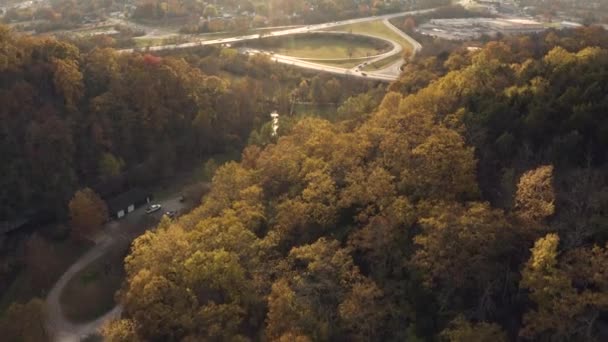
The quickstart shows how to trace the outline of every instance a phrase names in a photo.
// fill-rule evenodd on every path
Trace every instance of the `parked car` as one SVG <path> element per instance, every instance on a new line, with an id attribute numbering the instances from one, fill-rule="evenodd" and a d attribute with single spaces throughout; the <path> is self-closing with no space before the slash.
<path id="1" fill-rule="evenodd" d="M 146 213 L 149 214 L 150 214 L 159 210 L 162 208 L 162 205 L 158 204 L 154 204 L 152 205 L 146 209 Z"/>
<path id="2" fill-rule="evenodd" d="M 168 211 L 164 214 L 168 217 L 172 219 L 176 217 L 178 212 L 175 210 L 171 211 Z"/>

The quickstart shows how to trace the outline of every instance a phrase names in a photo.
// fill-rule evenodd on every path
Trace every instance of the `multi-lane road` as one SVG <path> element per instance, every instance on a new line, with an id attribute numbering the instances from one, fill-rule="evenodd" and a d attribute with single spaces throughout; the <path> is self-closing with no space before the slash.
<path id="1" fill-rule="evenodd" d="M 413 52 L 416 53 L 421 48 L 420 44 L 397 28 L 390 24 L 389 20 L 395 18 L 410 15 L 416 15 L 434 11 L 436 9 L 425 9 L 427 10 L 410 11 L 391 14 L 346 20 L 298 27 L 285 29 L 280 29 L 262 34 L 255 34 L 190 42 L 186 43 L 161 45 L 147 48 L 149 52 L 182 49 L 210 45 L 231 44 L 259 39 L 265 37 L 276 37 L 303 34 L 316 31 L 325 30 L 341 26 L 381 20 L 391 29 L 396 32 L 410 43 L 413 47 Z M 357 67 L 349 69 L 331 66 L 312 62 L 288 56 L 275 54 L 269 54 L 270 58 L 277 62 L 292 65 L 303 68 L 348 76 L 365 78 L 383 81 L 392 81 L 398 78 L 403 61 L 399 60 L 383 69 L 372 71 L 363 71 Z M 392 48 L 394 49 L 377 60 L 380 60 L 401 53 L 402 50 L 398 48 Z M 251 49 L 242 49 L 247 53 L 268 53 L 262 51 Z M 136 51 L 135 49 L 125 49 L 120 51 L 124 53 L 128 53 Z M 374 37 L 386 41 L 387 39 L 380 37 Z M 388 40 L 391 44 L 395 44 L 395 42 Z"/>
<path id="2" fill-rule="evenodd" d="M 270 59 L 280 63 L 292 65 L 302 68 L 352 76 L 365 77 L 376 80 L 387 81 L 393 81 L 400 73 L 400 67 L 404 61 L 400 60 L 381 70 L 370 72 L 362 71 L 366 66 L 390 57 L 401 54 L 403 50 L 402 45 L 393 40 L 368 34 L 362 34 L 358 33 L 354 35 L 383 40 L 388 44 L 392 46 L 391 50 L 374 56 L 366 57 L 362 57 L 350 59 L 350 61 L 361 61 L 361 63 L 354 67 L 349 69 L 319 63 L 342 61 L 346 59 L 326 59 L 304 58 L 295 57 L 277 54 L 251 48 L 239 48 L 240 53 L 252 55 L 257 54 L 266 54 Z M 328 31 L 327 34 L 345 34 L 344 32 L 340 32 Z M 388 69 L 396 64 L 398 64 L 396 70 Z"/>

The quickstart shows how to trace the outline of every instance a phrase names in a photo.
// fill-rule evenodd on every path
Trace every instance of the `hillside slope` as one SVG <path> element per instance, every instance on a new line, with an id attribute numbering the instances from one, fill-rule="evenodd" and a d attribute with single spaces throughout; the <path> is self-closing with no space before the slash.
<path id="1" fill-rule="evenodd" d="M 128 281 L 120 296 L 125 317 L 105 329 L 107 337 L 131 340 L 197 340 L 346 341 L 431 339 L 439 338 L 451 341 L 513 341 L 517 336 L 532 340 L 604 340 L 608 303 L 608 245 L 606 154 L 608 142 L 608 54 L 607 33 L 592 27 L 574 32 L 508 39 L 490 43 L 475 53 L 462 51 L 418 61 L 410 66 L 374 112 L 348 116 L 349 120 L 336 123 L 305 118 L 270 145 L 245 148 L 241 163 L 229 163 L 216 171 L 211 192 L 197 210 L 175 222 L 163 221 L 157 230 L 137 239 L 126 261 Z"/>

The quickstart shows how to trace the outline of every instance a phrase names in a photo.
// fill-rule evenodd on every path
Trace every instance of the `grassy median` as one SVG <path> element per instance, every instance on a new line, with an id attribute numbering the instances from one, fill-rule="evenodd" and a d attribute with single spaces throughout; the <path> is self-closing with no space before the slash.
<path id="1" fill-rule="evenodd" d="M 392 40 L 401 45 L 403 50 L 399 56 L 392 56 L 366 67 L 365 70 L 369 70 L 369 71 L 381 69 L 399 60 L 405 51 L 412 51 L 412 46 L 408 41 L 392 30 L 381 20 L 365 22 L 340 26 L 329 29 L 329 30 L 334 31 L 366 34 Z"/>
<path id="2" fill-rule="evenodd" d="M 384 41 L 371 38 L 357 36 L 337 34 L 312 33 L 304 35 L 296 35 L 284 37 L 268 38 L 255 42 L 247 43 L 248 46 L 274 52 L 280 54 L 299 58 L 303 58 L 319 60 L 324 59 L 340 59 L 347 60 L 351 58 L 363 58 L 380 54 L 391 50 L 392 46 Z"/>

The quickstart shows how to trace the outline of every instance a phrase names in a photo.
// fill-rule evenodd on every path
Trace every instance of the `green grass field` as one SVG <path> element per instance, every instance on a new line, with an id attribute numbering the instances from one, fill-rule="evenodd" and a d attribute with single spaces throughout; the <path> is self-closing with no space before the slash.
<path id="1" fill-rule="evenodd" d="M 341 26 L 329 29 L 332 31 L 336 31 L 367 34 L 376 36 L 392 40 L 398 43 L 403 47 L 404 51 L 408 50 L 411 51 L 412 47 L 409 42 L 385 25 L 380 19 L 376 21 L 366 22 Z M 389 57 L 365 68 L 365 70 L 370 71 L 380 69 L 397 61 L 403 53 L 397 57 Z"/>
<path id="2" fill-rule="evenodd" d="M 335 59 L 344 59 L 365 57 L 380 54 L 387 51 L 388 45 L 385 49 L 380 48 L 372 42 L 360 38 L 328 35 L 316 36 L 293 36 L 282 38 L 273 46 L 268 46 L 264 48 L 284 55 L 302 58 Z"/>

